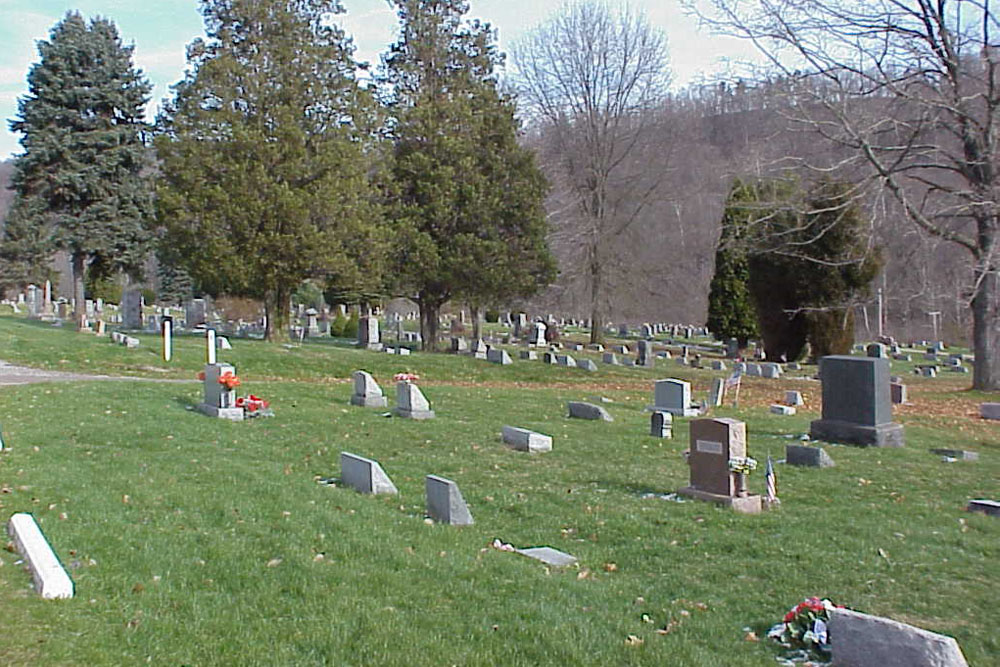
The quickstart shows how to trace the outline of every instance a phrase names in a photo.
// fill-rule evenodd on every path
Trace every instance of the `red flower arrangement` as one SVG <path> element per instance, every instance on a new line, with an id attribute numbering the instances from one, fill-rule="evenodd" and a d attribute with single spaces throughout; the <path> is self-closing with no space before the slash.
<path id="1" fill-rule="evenodd" d="M 227 371 L 218 378 L 218 383 L 224 386 L 230 391 L 241 384 L 239 377 L 230 372 Z"/>
<path id="2" fill-rule="evenodd" d="M 393 379 L 398 382 L 399 381 L 412 382 L 420 379 L 419 375 L 413 373 L 406 372 L 402 373 L 399 373 L 394 376 Z"/>
<path id="3" fill-rule="evenodd" d="M 794 607 L 783 617 L 783 621 L 770 629 L 767 635 L 787 647 L 797 647 L 828 654 L 830 647 L 827 627 L 830 617 L 830 611 L 836 608 L 845 608 L 841 605 L 835 605 L 829 600 L 816 597 L 809 597 Z"/>
<path id="4" fill-rule="evenodd" d="M 269 402 L 252 394 L 247 397 L 238 397 L 234 405 L 238 408 L 242 408 L 249 413 L 257 412 L 269 408 Z"/>

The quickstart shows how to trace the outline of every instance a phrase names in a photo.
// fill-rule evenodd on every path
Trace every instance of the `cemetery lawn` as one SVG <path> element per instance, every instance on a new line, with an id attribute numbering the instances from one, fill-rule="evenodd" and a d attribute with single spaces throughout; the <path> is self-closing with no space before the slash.
<path id="1" fill-rule="evenodd" d="M 714 375 L 659 361 L 657 370 L 600 368 L 597 374 L 517 360 L 509 368 L 441 354 L 401 358 L 322 343 L 290 349 L 234 340 L 235 350 L 219 355 L 236 366 L 245 390 L 270 399 L 277 416 L 238 424 L 210 419 L 190 410 L 200 397 L 200 384 L 135 380 L 44 383 L 0 388 L 0 424 L 8 450 L 0 454 L 0 519 L 21 511 L 33 513 L 76 584 L 73 600 L 46 601 L 35 595 L 15 553 L 0 551 L 0 605 L 4 610 L 0 663 L 15 665 L 219 664 L 540 665 L 773 665 L 781 649 L 763 638 L 768 628 L 802 598 L 811 595 L 955 636 L 972 665 L 994 664 L 1000 649 L 995 620 L 1000 520 L 963 511 L 968 499 L 1000 496 L 1000 427 L 968 413 L 989 395 L 960 390 L 957 379 L 909 380 L 914 404 L 896 413 L 906 428 L 907 447 L 893 450 L 826 446 L 837 467 L 821 470 L 777 465 L 781 508 L 758 516 L 736 515 L 708 504 L 662 498 L 686 484 L 687 419 L 676 419 L 672 441 L 648 437 L 652 380 L 670 376 L 691 379 L 701 396 Z M 0 358 L 38 368 L 191 380 L 202 363 L 200 340 L 181 337 L 171 366 L 158 360 L 154 337 L 135 350 L 11 317 L 0 317 Z M 740 407 L 714 411 L 747 421 L 751 456 L 778 459 L 818 415 L 818 383 L 801 380 L 747 380 Z M 349 407 L 349 373 L 361 367 L 374 373 L 393 403 L 392 373 L 414 370 L 438 418 L 423 423 L 383 417 L 384 410 Z M 457 482 L 477 523 L 459 528 L 425 523 L 424 476 L 430 472 Z M 378 460 L 400 490 L 400 496 L 363 496 L 336 483 L 341 450 Z M 579 557 L 579 566 L 558 570 L 488 546 L 496 538 L 520 547 L 549 545 Z M 553 435 L 553 452 L 532 456 L 507 449 L 498 438 L 504 423 Z M 567 400 L 599 402 L 615 417 L 613 424 L 566 419 Z M 787 388 L 802 390 L 808 406 L 793 418 L 769 415 L 766 407 Z M 980 461 L 947 463 L 929 452 L 934 446 L 975 450 Z M 762 470 L 750 478 L 753 492 L 763 490 Z"/>

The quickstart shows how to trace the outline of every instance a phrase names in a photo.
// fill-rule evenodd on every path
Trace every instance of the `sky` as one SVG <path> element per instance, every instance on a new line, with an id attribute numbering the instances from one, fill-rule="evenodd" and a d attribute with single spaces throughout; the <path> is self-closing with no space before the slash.
<path id="1" fill-rule="evenodd" d="M 101 16 L 114 20 L 125 43 L 135 45 L 134 61 L 154 86 L 146 118 L 153 119 L 170 86 L 182 78 L 185 68 L 185 46 L 195 38 L 204 35 L 198 0 L 0 0 L 0 151 L 0 160 L 21 152 L 18 135 L 10 132 L 7 121 L 17 116 L 17 99 L 27 93 L 26 76 L 31 65 L 38 60 L 37 42 L 48 38 L 50 29 L 70 10 L 78 11 L 86 18 Z M 724 69 L 726 62 L 752 58 L 752 48 L 747 44 L 731 38 L 715 37 L 699 29 L 697 18 L 685 15 L 678 0 L 631 0 L 629 5 L 646 13 L 651 24 L 663 30 L 667 37 L 675 86 L 682 86 Z M 357 59 L 377 64 L 381 53 L 395 40 L 397 23 L 394 13 L 385 0 L 341 0 L 347 12 L 336 19 L 354 38 Z M 488 21 L 497 30 L 502 50 L 562 7 L 562 0 L 471 0 L 469 17 Z"/>

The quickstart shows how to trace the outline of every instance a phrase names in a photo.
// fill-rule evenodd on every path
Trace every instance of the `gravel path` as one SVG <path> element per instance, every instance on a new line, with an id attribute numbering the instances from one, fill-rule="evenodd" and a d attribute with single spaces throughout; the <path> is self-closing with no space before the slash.
<path id="1" fill-rule="evenodd" d="M 121 381 L 125 380 L 151 382 L 182 383 L 192 382 L 192 380 L 132 377 L 101 375 L 92 375 L 57 371 L 37 369 L 12 365 L 0 359 L 0 386 L 29 384 L 42 382 L 61 381 L 102 380 Z"/>

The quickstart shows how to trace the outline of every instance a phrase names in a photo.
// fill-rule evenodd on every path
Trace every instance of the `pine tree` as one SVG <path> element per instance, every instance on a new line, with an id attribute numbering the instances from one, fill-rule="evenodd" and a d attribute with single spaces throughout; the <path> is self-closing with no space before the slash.
<path id="1" fill-rule="evenodd" d="M 719 340 L 737 339 L 740 348 L 747 347 L 749 340 L 758 336 L 757 311 L 749 290 L 750 271 L 747 250 L 741 242 L 747 220 L 747 204 L 753 201 L 755 194 L 754 188 L 737 181 L 731 189 L 723 216 L 721 237 L 716 251 L 715 270 L 710 287 L 707 326 Z"/>
<path id="2" fill-rule="evenodd" d="M 267 340 L 285 339 L 292 292 L 306 278 L 334 275 L 380 284 L 380 253 L 379 208 L 370 183 L 376 152 L 371 139 L 377 115 L 370 94 L 358 85 L 350 40 L 329 18 L 343 11 L 338 0 L 201 0 L 209 40 L 196 40 L 189 48 L 189 69 L 186 78 L 175 87 L 176 95 L 159 119 L 156 145 L 164 174 L 158 200 L 158 216 L 166 231 L 166 242 L 184 258 L 184 265 L 201 288 L 212 295 L 225 294 L 263 300 L 267 316 Z"/>
<path id="3" fill-rule="evenodd" d="M 469 5 L 461 0 L 394 0 L 400 21 L 400 38 L 384 59 L 382 82 L 391 93 L 388 102 L 394 148 L 392 171 L 394 194 L 393 219 L 397 242 L 396 287 L 420 304 L 423 349 L 436 349 L 440 307 L 456 296 L 475 304 L 492 305 L 512 298 L 528 296 L 554 277 L 555 266 L 545 242 L 546 226 L 542 204 L 548 188 L 530 153 L 518 145 L 513 102 L 498 90 L 496 69 L 503 61 L 495 46 L 495 34 L 487 24 L 463 21 Z"/>
<path id="4" fill-rule="evenodd" d="M 29 210 L 33 203 L 37 207 L 38 201 L 27 200 L 16 198 L 6 217 L 0 246 L 0 293 L 10 288 L 22 289 L 29 284 L 39 285 L 53 278 L 50 262 L 53 250 L 53 231 L 50 224 L 46 224 L 46 218 L 37 210 L 33 211 Z"/>
<path id="5" fill-rule="evenodd" d="M 123 45 L 115 25 L 107 19 L 95 18 L 88 23 L 77 13 L 70 12 L 52 29 L 49 41 L 38 42 L 40 59 L 28 73 L 29 94 L 19 100 L 19 117 L 10 123 L 13 131 L 22 133 L 23 154 L 16 158 L 13 184 L 34 224 L 52 227 L 55 247 L 68 252 L 72 263 L 77 322 L 84 316 L 84 281 L 88 266 L 98 255 L 115 268 L 138 275 L 150 245 L 148 221 L 152 208 L 148 153 L 144 145 L 143 112 L 151 87 L 132 63 L 133 47 Z"/>

